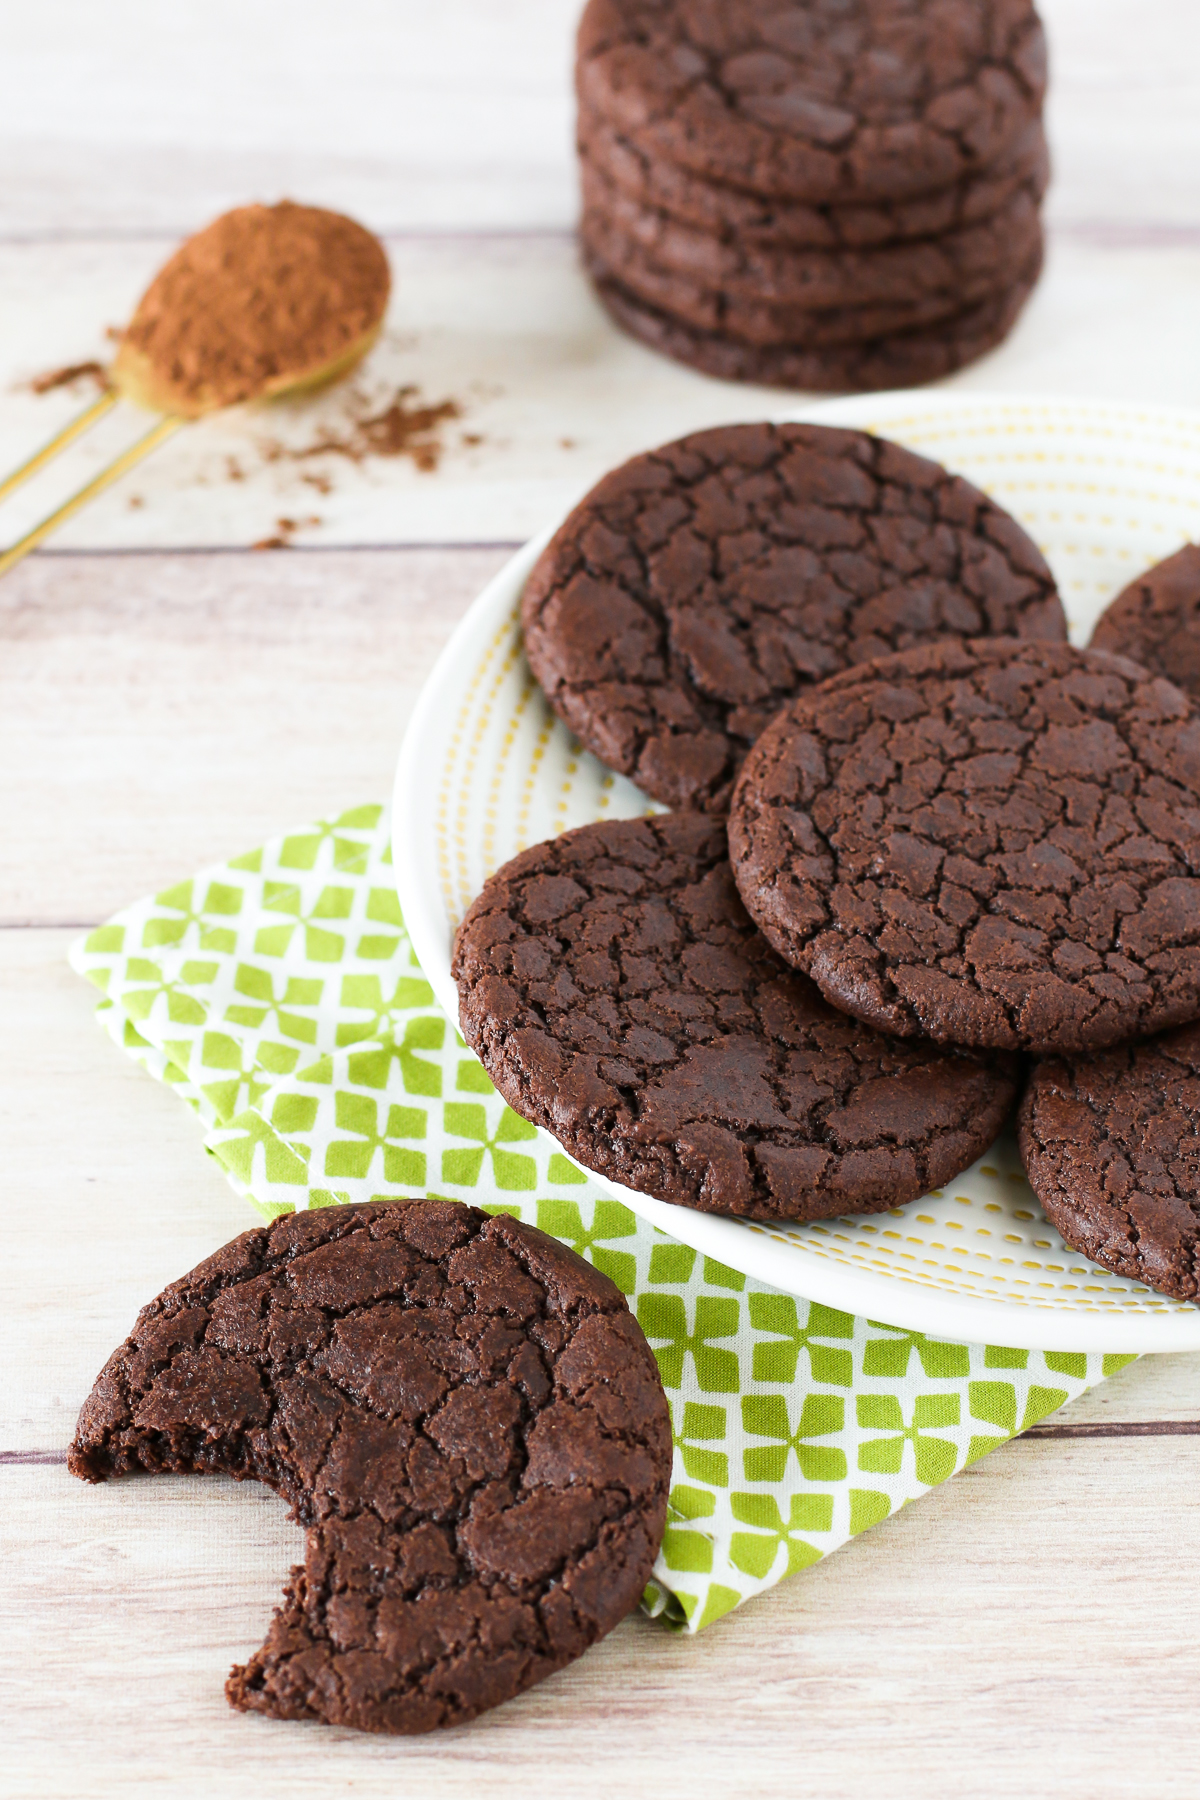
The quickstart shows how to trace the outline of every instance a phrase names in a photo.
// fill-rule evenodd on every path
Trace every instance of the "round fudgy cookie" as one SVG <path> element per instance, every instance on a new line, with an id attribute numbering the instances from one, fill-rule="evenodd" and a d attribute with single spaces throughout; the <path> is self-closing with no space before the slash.
<path id="1" fill-rule="evenodd" d="M 961 232 L 1004 213 L 1022 193 L 1040 201 L 1049 180 L 1049 157 L 1041 119 L 1032 119 L 1003 165 L 995 165 L 952 186 L 902 201 L 843 206 L 773 199 L 698 178 L 680 166 L 646 153 L 614 130 L 602 116 L 581 109 L 577 127 L 577 146 L 585 172 L 593 172 L 643 211 L 674 220 L 713 239 L 752 246 L 787 246 L 830 250 L 884 247 Z"/>
<path id="2" fill-rule="evenodd" d="M 1032 1187 L 1045 1213 L 1067 1243 L 1107 1269 L 1184 1301 L 1200 1300 L 1200 1024 L 1192 1024 L 1155 1039 L 1094 1054 L 1047 1060 L 1035 1065 L 1019 1113 L 1019 1144 Z"/>
<path id="3" fill-rule="evenodd" d="M 916 323 L 955 312 L 1007 285 L 1039 246 L 1041 229 L 1034 192 L 1020 189 L 1003 210 L 971 226 L 914 242 L 835 250 L 760 245 L 684 225 L 664 211 L 644 207 L 584 164 L 582 237 L 627 287 L 692 323 L 731 331 L 749 341 L 798 342 L 795 315 L 835 308 L 847 315 L 849 328 L 861 337 L 910 328 Z M 866 308 L 886 309 L 884 325 L 856 322 L 857 311 Z M 744 321 L 768 320 L 776 336 L 754 336 Z M 720 296 L 723 311 L 712 312 L 713 295 Z M 905 323 L 904 310 L 922 308 Z"/>
<path id="4" fill-rule="evenodd" d="M 705 178 L 769 196 L 849 204 L 914 197 L 952 185 L 1005 158 L 1039 114 L 1045 89 L 1045 38 L 1030 0 L 766 0 L 589 0 L 578 31 L 576 77 L 580 103 L 641 149 Z"/>
<path id="5" fill-rule="evenodd" d="M 457 932 L 453 965 L 464 1035 L 511 1107 L 549 1131 L 583 1165 L 643 1193 L 708 1212 L 761 1220 L 806 1219 L 878 1211 L 906 1202 L 952 1178 L 987 1148 L 1008 1114 L 1017 1090 L 1014 1059 L 890 1040 L 829 1008 L 811 983 L 784 965 L 753 925 L 736 893 L 722 824 L 693 812 L 584 826 L 519 855 L 489 881 Z"/>
<path id="6" fill-rule="evenodd" d="M 1091 647 L 1126 656 L 1170 680 L 1194 696 L 1200 696 L 1200 546 L 1189 544 L 1154 566 L 1125 588 L 1110 604 L 1097 623 L 1091 638 Z"/>
<path id="7" fill-rule="evenodd" d="M 599 213 L 585 210 L 578 231 L 585 262 L 612 272 L 614 279 L 635 297 L 685 325 L 756 348 L 811 350 L 862 344 L 933 329 L 1008 286 L 1041 250 L 1041 227 L 1036 208 L 1030 207 L 1021 225 L 1011 258 L 1001 270 L 965 272 L 957 286 L 952 283 L 902 297 L 899 282 L 888 283 L 886 269 L 880 268 L 877 292 L 870 296 L 872 252 L 848 254 L 860 262 L 858 281 L 863 298 L 848 296 L 844 304 L 833 297 L 837 271 L 810 270 L 813 279 L 797 285 L 791 295 L 763 275 L 761 298 L 755 297 L 752 284 L 709 285 L 704 278 L 662 266 L 653 255 Z"/>
<path id="8" fill-rule="evenodd" d="M 781 954 L 811 975 L 832 1003 L 884 1030 L 949 1042 L 1053 1052 L 1097 1047 L 1187 1021 L 1200 1011 L 1200 720 L 1181 691 L 1124 659 L 1054 643 L 944 640 L 847 672 L 796 699 L 764 733 L 747 760 L 735 794 L 728 837 L 738 885 L 749 911 Z"/>
<path id="9" fill-rule="evenodd" d="M 955 315 L 919 329 L 857 343 L 816 347 L 808 345 L 769 346 L 744 344 L 727 333 L 699 329 L 642 300 L 613 276 L 604 263 L 585 253 L 585 262 L 604 307 L 620 327 L 652 348 L 716 378 L 803 391 L 841 393 L 916 386 L 938 379 L 974 362 L 1004 340 L 1016 322 L 1041 272 L 1041 251 L 1013 285 Z"/>
<path id="10" fill-rule="evenodd" d="M 555 711 L 600 759 L 667 804 L 723 812 L 745 752 L 776 712 L 796 691 L 853 663 L 948 634 L 1064 639 L 1065 621 L 1050 570 L 1016 522 L 966 481 L 892 443 L 861 432 L 801 424 L 752 424 L 700 432 L 635 458 L 608 475 L 576 507 L 541 556 L 525 587 L 522 610 L 527 656 Z"/>
<path id="11" fill-rule="evenodd" d="M 573 1252 L 534 1228 L 451 1202 L 412 1201 L 301 1212 L 239 1237 L 143 1308 L 131 1335 L 109 1360 L 81 1413 L 68 1466 L 90 1482 L 134 1471 L 221 1472 L 262 1481 L 285 1497 L 308 1532 L 304 1567 L 294 1568 L 262 1649 L 229 1676 L 226 1693 L 235 1708 L 384 1732 L 414 1733 L 464 1722 L 562 1668 L 613 1627 L 639 1601 L 663 1531 L 672 1455 L 669 1415 L 654 1358 L 616 1286 Z"/>

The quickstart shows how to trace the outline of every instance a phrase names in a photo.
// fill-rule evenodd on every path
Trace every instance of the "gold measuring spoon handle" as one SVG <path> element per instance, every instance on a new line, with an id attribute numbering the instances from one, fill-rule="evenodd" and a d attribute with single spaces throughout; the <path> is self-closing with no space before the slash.
<path id="1" fill-rule="evenodd" d="M 119 397 L 115 390 L 107 389 L 92 404 L 70 421 L 38 451 L 0 482 L 0 501 L 49 462 L 61 450 L 85 432 L 116 404 Z"/>
<path id="2" fill-rule="evenodd" d="M 118 479 L 189 421 L 179 416 L 168 416 L 163 418 L 148 432 L 109 464 L 67 500 L 0 555 L 0 577 L 94 497 Z M 53 452 L 58 440 L 40 453 L 43 457 Z"/>

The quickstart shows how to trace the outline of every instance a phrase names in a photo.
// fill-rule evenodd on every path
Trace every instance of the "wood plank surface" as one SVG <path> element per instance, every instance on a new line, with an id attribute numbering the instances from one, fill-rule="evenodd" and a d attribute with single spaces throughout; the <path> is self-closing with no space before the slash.
<path id="1" fill-rule="evenodd" d="M 214 860 L 237 854 L 286 826 L 390 794 L 399 741 L 420 685 L 451 628 L 509 551 L 500 549 L 402 550 L 31 558 L 1 584 L 0 757 L 12 775 L 0 797 L 5 828 L 0 841 L 0 923 L 87 923 Z"/>
<path id="2" fill-rule="evenodd" d="M 581 271 L 572 234 L 561 232 L 426 235 L 388 240 L 395 287 L 384 336 L 354 381 L 302 402 L 238 408 L 188 427 L 67 523 L 53 539 L 54 550 L 249 546 L 275 534 L 280 517 L 293 521 L 297 545 L 313 546 L 522 540 L 546 527 L 606 470 L 640 449 L 710 425 L 801 410 L 822 399 L 710 379 L 652 352 L 619 332 L 605 316 Z M 1193 352 L 1196 296 L 1200 289 L 1200 236 L 1122 237 L 1113 245 L 1082 227 L 1051 233 L 1044 276 L 1005 344 L 935 387 L 952 391 L 1067 394 L 1168 404 L 1200 405 L 1200 367 Z M 35 394 L 29 383 L 39 372 L 108 355 L 104 329 L 125 319 L 174 239 L 0 244 L 0 468 L 15 466 L 72 417 L 95 391 L 89 382 Z M 145 415 L 126 402 L 5 503 L 2 530 L 12 536 L 31 526 L 145 431 Z M 308 454 L 320 442 L 348 443 L 355 418 L 378 416 L 402 389 L 417 390 L 406 404 L 452 404 L 458 412 L 428 434 L 437 469 L 422 468 L 409 456 Z"/>
<path id="3" fill-rule="evenodd" d="M 11 1570 L 9 1636 L 24 1648 L 11 1673 L 12 1722 L 6 1733 L 6 1795 L 162 1789 L 188 1795 L 434 1792 L 447 1800 L 488 1792 L 508 1800 L 538 1790 L 576 1794 L 895 1796 L 897 1800 L 949 1800 L 956 1795 L 1189 1796 L 1195 1792 L 1195 1610 L 1180 1597 L 1195 1590 L 1200 1439 L 1163 1439 L 1149 1480 L 1142 1442 L 1016 1443 L 694 1640 L 633 1617 L 573 1668 L 468 1728 L 432 1740 L 369 1740 L 352 1733 L 235 1716 L 220 1691 L 227 1668 L 256 1645 L 300 1537 L 265 1491 L 214 1480 L 161 1477 L 87 1490 L 58 1467 L 5 1467 L 0 1550 Z"/>

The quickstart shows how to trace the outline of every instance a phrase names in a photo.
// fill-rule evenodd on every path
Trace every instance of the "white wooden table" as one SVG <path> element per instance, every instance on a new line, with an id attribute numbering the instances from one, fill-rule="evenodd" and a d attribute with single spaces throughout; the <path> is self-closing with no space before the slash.
<path id="1" fill-rule="evenodd" d="M 1200 1566 L 1200 1386 L 1189 1358 L 1152 1359 L 693 1641 L 633 1617 L 576 1667 L 481 1722 L 437 1740 L 391 1741 L 234 1715 L 221 1697 L 224 1671 L 258 1641 L 300 1537 L 273 1496 L 228 1482 L 163 1479 L 90 1490 L 68 1478 L 63 1457 L 80 1401 L 142 1301 L 249 1222 L 177 1101 L 121 1058 L 91 1022 L 92 996 L 63 962 L 72 934 L 125 902 L 291 823 L 387 793 L 401 728 L 438 646 L 505 550 L 627 450 L 766 403 L 658 362 L 605 325 L 573 267 L 567 59 L 573 0 L 298 0 L 276 3 L 45 0 L 7 16 L 0 82 L 0 469 L 9 467 L 81 399 L 17 388 L 39 369 L 93 355 L 175 239 L 227 204 L 286 193 L 344 207 L 387 232 L 399 287 L 387 342 L 367 373 L 381 395 L 405 380 L 464 404 L 434 475 L 403 462 L 341 468 L 329 495 L 300 480 L 315 465 L 263 457 L 264 441 L 310 442 L 313 415 L 236 418 L 187 433 L 0 586 L 0 949 L 5 999 L 0 1043 L 5 1253 L 0 1270 L 0 1795 L 48 1797 L 126 1793 L 317 1796 L 329 1793 L 776 1795 L 1195 1795 L 1197 1756 L 1195 1597 Z M 1200 15 L 1193 0 L 1046 0 L 1055 59 L 1053 241 L 1046 279 L 1011 343 L 960 383 L 1200 404 Z M 247 551 L 278 516 L 322 515 L 288 554 Z"/>

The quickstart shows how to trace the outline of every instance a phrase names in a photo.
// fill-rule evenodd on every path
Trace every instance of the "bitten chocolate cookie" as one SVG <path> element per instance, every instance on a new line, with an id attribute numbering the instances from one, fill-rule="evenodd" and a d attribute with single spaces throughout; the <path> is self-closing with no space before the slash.
<path id="1" fill-rule="evenodd" d="M 735 794 L 728 837 L 738 886 L 749 911 L 781 955 L 810 974 L 833 1004 L 887 1031 L 950 1042 L 1054 1052 L 1096 1047 L 1191 1020 L 1200 1012 L 1200 718 L 1181 691 L 1126 660 L 1061 644 L 944 640 L 846 673 L 799 697 L 766 731 L 748 758 Z"/>
<path id="2" fill-rule="evenodd" d="M 301 1212 L 239 1237 L 144 1307 L 130 1337 L 111 1357 L 82 1411 L 68 1466 L 90 1482 L 130 1472 L 221 1472 L 262 1481 L 285 1497 L 308 1532 L 304 1567 L 293 1570 L 263 1648 L 229 1676 L 226 1693 L 236 1708 L 381 1732 L 414 1733 L 465 1722 L 563 1667 L 611 1629 L 639 1601 L 663 1531 L 672 1452 L 668 1410 L 653 1356 L 616 1286 L 574 1253 L 532 1227 L 450 1202 L 412 1201 Z"/>
<path id="3" fill-rule="evenodd" d="M 1189 694 L 1200 697 L 1200 546 L 1188 544 L 1138 577 L 1111 602 L 1097 623 L 1091 638 L 1091 647 L 1127 656 L 1186 690 Z"/>
<path id="4" fill-rule="evenodd" d="M 1045 88 L 1045 39 L 1031 0 L 812 0 L 772 5 L 754 0 L 588 0 L 576 45 L 579 103 L 652 156 L 759 195 L 850 204 L 911 197 L 952 185 L 1005 158 L 1039 112 Z"/>
<path id="5" fill-rule="evenodd" d="M 704 1211 L 761 1220 L 810 1219 L 881 1210 L 912 1200 L 960 1172 L 994 1140 L 1016 1096 L 1015 1062 L 1004 1055 L 948 1052 L 930 1044 L 892 1041 L 833 1011 L 809 982 L 786 967 L 754 927 L 736 895 L 722 825 L 697 813 L 588 825 L 524 852 L 490 879 L 457 931 L 453 967 L 464 1034 L 510 1106 L 553 1134 L 580 1163 L 637 1190 Z"/>
<path id="6" fill-rule="evenodd" d="M 1064 639 L 1065 621 L 1049 568 L 1013 519 L 977 490 L 933 463 L 866 433 L 799 424 L 754 424 L 700 432 L 633 459 L 601 480 L 564 522 L 528 578 L 522 608 L 527 657 L 553 708 L 596 756 L 669 805 L 725 811 L 740 760 L 766 724 L 796 691 L 854 662 L 948 634 Z"/>
<path id="7" fill-rule="evenodd" d="M 1041 251 L 1013 284 L 956 315 L 919 329 L 857 343 L 819 347 L 750 345 L 725 334 L 696 328 L 645 302 L 613 277 L 606 264 L 586 253 L 585 262 L 601 302 L 616 324 L 652 348 L 716 378 L 809 392 L 842 393 L 908 387 L 938 379 L 977 360 L 1004 340 L 1017 320 L 1041 273 Z"/>
<path id="8" fill-rule="evenodd" d="M 1156 1039 L 1095 1054 L 1040 1062 L 1033 1071 L 1019 1114 L 1020 1149 L 1035 1193 L 1046 1214 L 1068 1244 L 1107 1269 L 1185 1301 L 1200 1299 L 1200 1025 L 1192 1024 Z"/>
<path id="9" fill-rule="evenodd" d="M 949 187 L 903 201 L 841 206 L 768 198 L 701 179 L 678 165 L 646 153 L 616 132 L 601 115 L 581 108 L 578 123 L 578 150 L 585 169 L 597 171 L 629 200 L 646 209 L 666 215 L 709 236 L 749 245 L 810 247 L 832 250 L 892 245 L 961 231 L 999 215 L 1024 191 L 1041 200 L 1049 179 L 1049 158 L 1041 118 L 1033 117 L 1012 150 L 1011 158 Z"/>

